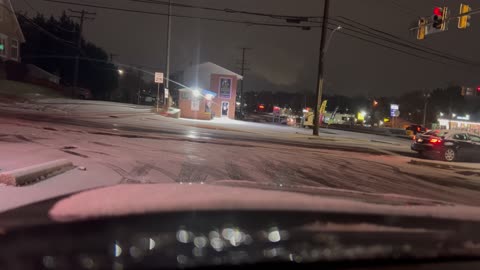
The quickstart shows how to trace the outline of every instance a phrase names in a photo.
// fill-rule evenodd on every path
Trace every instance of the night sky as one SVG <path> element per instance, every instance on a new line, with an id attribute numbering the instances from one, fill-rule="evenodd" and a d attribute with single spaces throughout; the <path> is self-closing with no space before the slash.
<path id="1" fill-rule="evenodd" d="M 209 61 L 239 73 L 239 62 L 241 58 L 241 47 L 253 48 L 247 55 L 249 71 L 246 75 L 245 90 L 263 91 L 315 92 L 320 28 L 304 31 L 297 29 L 256 26 L 182 18 L 173 18 L 172 35 L 172 71 L 179 70 L 188 65 Z M 365 95 L 396 95 L 413 90 L 428 88 L 444 87 L 451 83 L 469 86 L 480 85 L 479 68 L 445 61 L 449 64 L 441 64 L 407 55 L 336 33 L 327 54 L 326 67 L 326 94 Z M 417 42 L 414 34 L 408 30 L 420 16 L 431 15 L 434 5 L 440 5 L 444 2 L 451 8 L 453 13 L 457 13 L 461 2 L 468 3 L 475 9 L 480 7 L 479 1 L 467 0 L 462 1 L 452 0 L 332 0 L 331 5 L 331 17 L 343 16 L 414 42 L 475 62 L 480 62 L 480 14 L 472 17 L 472 26 L 466 30 L 456 29 L 457 20 L 450 22 L 449 31 L 427 37 L 425 41 Z M 86 22 L 84 36 L 110 53 L 119 54 L 115 60 L 124 64 L 164 68 L 165 58 L 166 17 L 160 16 L 137 14 L 91 8 L 84 9 L 97 13 L 96 21 Z M 322 16 L 323 1 L 317 0 L 235 0 L 201 0 L 195 1 L 175 0 L 173 2 L 268 13 L 303 16 Z M 36 12 L 28 4 L 43 14 L 57 16 L 67 8 L 82 9 L 82 7 L 48 3 L 42 0 L 12 0 L 16 11 L 26 11 L 31 18 Z M 181 8 L 173 8 L 175 14 L 265 22 L 284 23 L 280 20 L 251 16 Z M 162 12 L 167 12 L 166 6 L 137 3 L 126 0 L 64 0 L 81 3 Z M 425 57 L 441 60 L 432 56 L 416 52 Z"/>

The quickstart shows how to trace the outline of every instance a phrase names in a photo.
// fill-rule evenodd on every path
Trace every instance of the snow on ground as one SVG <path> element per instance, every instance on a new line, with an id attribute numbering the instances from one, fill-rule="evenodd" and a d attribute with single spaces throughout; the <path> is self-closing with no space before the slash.
<path id="1" fill-rule="evenodd" d="M 184 132 L 192 133 L 191 138 L 202 136 L 196 132 L 224 134 L 237 133 L 235 135 L 272 137 L 296 141 L 301 140 L 314 143 L 321 143 L 321 140 L 338 141 L 345 145 L 362 146 L 371 145 L 375 147 L 379 145 L 383 148 L 389 147 L 391 151 L 409 151 L 410 141 L 393 137 L 370 134 L 365 134 L 346 131 L 321 129 L 320 138 L 311 136 L 311 130 L 272 124 L 239 121 L 222 118 L 217 118 L 211 121 L 206 121 L 187 119 L 172 119 L 151 113 L 151 106 L 144 106 L 112 102 L 85 100 L 75 100 L 62 98 L 38 99 L 33 103 L 22 103 L 3 105 L 1 109 L 16 112 L 28 112 L 72 119 L 90 121 L 111 125 L 113 130 L 127 129 L 131 127 L 157 129 L 165 131 Z"/>
<path id="2" fill-rule="evenodd" d="M 95 187 L 120 184 L 165 183 L 208 183 L 223 180 L 245 180 L 251 183 L 266 183 L 283 187 L 298 186 L 325 187 L 362 192 L 399 194 L 472 205 L 480 205 L 480 183 L 478 177 L 460 174 L 453 170 L 444 170 L 408 164 L 411 159 L 397 156 L 382 156 L 359 153 L 285 146 L 265 143 L 243 142 L 213 139 L 197 141 L 193 138 L 178 136 L 164 136 L 153 133 L 143 133 L 138 136 L 129 136 L 133 133 L 112 132 L 108 135 L 98 134 L 98 129 L 50 123 L 37 123 L 28 121 L 0 119 L 0 148 L 3 152 L 0 158 L 0 170 L 8 170 L 60 158 L 70 159 L 76 166 L 87 167 L 86 171 L 74 170 L 33 185 L 24 187 L 0 187 L 0 211 L 53 196 Z"/>
<path id="3" fill-rule="evenodd" d="M 73 116 L 89 116 L 115 114 L 127 114 L 152 113 L 152 106 L 146 106 L 121 103 L 89 100 L 78 100 L 63 98 L 44 98 L 33 101 L 35 102 L 29 101 L 6 104 L 2 104 L 2 110 L 19 111 L 29 111 L 49 113 L 58 114 L 70 117 Z"/>

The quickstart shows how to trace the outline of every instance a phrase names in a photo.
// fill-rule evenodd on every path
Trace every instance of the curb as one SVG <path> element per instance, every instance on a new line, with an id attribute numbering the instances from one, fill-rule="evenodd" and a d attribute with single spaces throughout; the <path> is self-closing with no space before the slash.
<path id="1" fill-rule="evenodd" d="M 60 174 L 73 168 L 73 163 L 65 159 L 57 160 L 41 164 L 39 164 L 10 171 L 0 173 L 0 183 L 2 183 L 11 186 L 21 186 L 47 179 L 48 178 Z"/>
<path id="2" fill-rule="evenodd" d="M 471 167 L 458 165 L 447 163 L 441 163 L 425 161 L 421 161 L 413 159 L 409 162 L 409 163 L 413 165 L 427 166 L 437 168 L 444 169 L 448 169 L 467 170 L 472 170 L 477 171 L 475 170 L 480 170 L 480 168 Z"/>

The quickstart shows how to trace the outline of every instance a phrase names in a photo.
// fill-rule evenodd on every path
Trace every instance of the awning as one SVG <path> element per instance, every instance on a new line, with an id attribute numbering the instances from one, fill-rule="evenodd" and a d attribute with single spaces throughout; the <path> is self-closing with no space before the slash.
<path id="1" fill-rule="evenodd" d="M 217 95 L 218 94 L 214 92 L 209 90 L 203 89 L 201 90 L 200 91 L 201 95 L 204 96 L 211 95 L 212 97 L 216 97 Z M 194 88 L 181 88 L 183 89 L 179 89 L 179 91 L 185 92 L 189 91 L 187 92 L 193 92 Z"/>

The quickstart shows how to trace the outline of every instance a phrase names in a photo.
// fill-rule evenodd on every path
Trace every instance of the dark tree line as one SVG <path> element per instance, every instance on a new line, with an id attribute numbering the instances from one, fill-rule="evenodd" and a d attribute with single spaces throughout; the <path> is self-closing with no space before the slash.
<path id="1" fill-rule="evenodd" d="M 51 17 L 47 18 L 40 14 L 32 19 L 20 14 L 18 18 L 27 41 L 22 46 L 22 62 L 26 64 L 34 64 L 47 71 L 61 77 L 61 84 L 68 86 L 73 85 L 74 75 L 74 61 L 78 51 L 76 47 L 79 28 L 79 24 L 64 14 L 59 18 Z M 111 94 L 118 86 L 118 74 L 117 67 L 109 61 L 109 57 L 106 51 L 92 43 L 82 38 L 81 44 L 78 86 L 89 89 L 97 99 L 109 99 Z"/>

